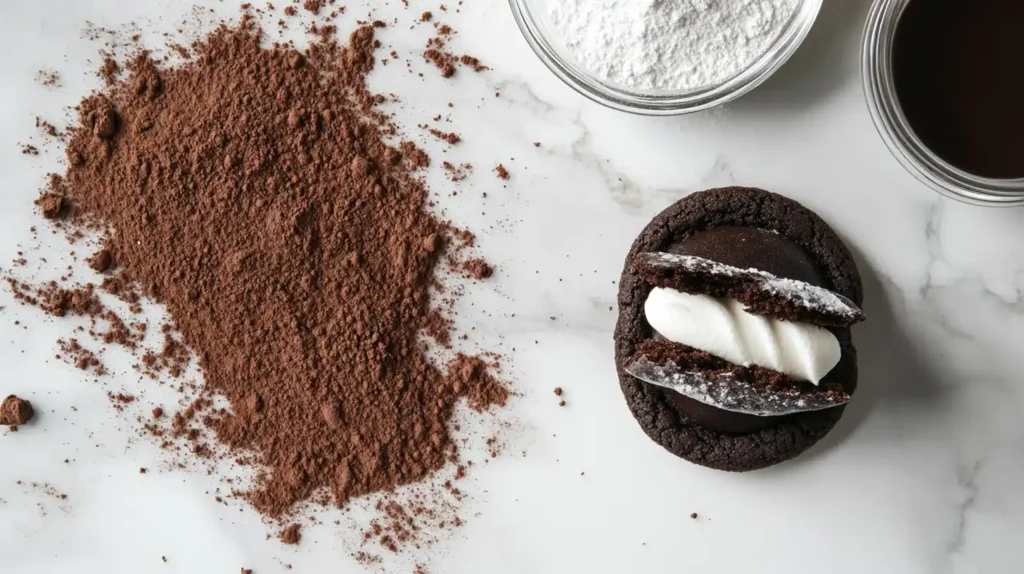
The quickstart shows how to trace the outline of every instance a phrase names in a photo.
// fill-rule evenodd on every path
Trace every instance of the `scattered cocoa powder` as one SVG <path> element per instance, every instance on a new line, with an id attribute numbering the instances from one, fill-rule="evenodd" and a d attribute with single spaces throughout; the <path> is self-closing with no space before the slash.
<path id="1" fill-rule="evenodd" d="M 46 135 L 52 137 L 58 138 L 62 136 L 62 135 L 57 129 L 54 125 L 37 117 L 36 120 L 36 127 L 41 128 Z"/>
<path id="2" fill-rule="evenodd" d="M 23 155 L 27 155 L 38 156 L 39 154 L 39 149 L 32 145 L 27 144 L 22 146 L 21 152 Z"/>
<path id="3" fill-rule="evenodd" d="M 466 235 L 427 212 L 428 191 L 413 173 L 430 162 L 426 154 L 409 141 L 392 148 L 383 141 L 396 130 L 375 106 L 384 99 L 367 91 L 364 77 L 375 66 L 373 25 L 357 29 L 344 47 L 330 39 L 334 27 L 320 26 L 321 39 L 303 55 L 287 45 L 261 49 L 255 24 L 244 17 L 240 25 L 223 27 L 191 48 L 196 58 L 176 68 L 162 68 L 144 52 L 128 63 L 106 92 L 85 98 L 67 148 L 68 172 L 38 200 L 44 215 L 84 227 L 106 229 L 119 271 L 102 288 L 127 300 L 144 293 L 167 305 L 179 331 L 164 334 L 169 364 L 195 350 L 205 377 L 205 392 L 225 396 L 232 408 L 213 410 L 208 402 L 172 416 L 174 434 L 198 440 L 200 423 L 234 452 L 253 452 L 265 471 L 245 496 L 257 509 L 274 518 L 285 518 L 297 503 L 326 487 L 340 506 L 353 497 L 422 480 L 457 456 L 447 423 L 460 397 L 479 411 L 505 402 L 509 393 L 478 357 L 457 356 L 441 371 L 426 357 L 422 331 L 446 341 L 452 327 L 442 311 L 432 306 L 429 293 L 447 237 Z M 15 295 L 56 315 L 106 316 L 90 285 L 69 290 L 55 285 L 31 289 L 10 280 Z M 147 368 L 161 367 L 160 356 L 144 359 Z"/>
<path id="4" fill-rule="evenodd" d="M 441 165 L 448 174 L 452 182 L 461 182 L 468 178 L 471 173 L 473 168 L 471 164 L 465 163 L 458 165 L 445 161 Z"/>
<path id="5" fill-rule="evenodd" d="M 447 49 L 447 44 L 453 31 L 451 27 L 445 24 L 439 25 L 435 23 L 438 32 L 437 36 L 428 40 L 423 55 L 424 59 L 439 69 L 443 78 L 451 78 L 456 72 L 456 65 L 461 64 L 470 68 L 477 72 L 489 70 L 487 66 L 482 65 L 478 58 L 468 55 L 457 56 Z"/>
<path id="6" fill-rule="evenodd" d="M 71 288 L 62 288 L 55 282 L 51 282 L 41 287 L 37 287 L 21 282 L 10 277 L 6 279 L 15 299 L 29 305 L 36 306 L 50 314 L 59 317 L 67 315 L 98 317 L 106 310 L 95 294 L 93 285 L 89 284 L 81 287 Z"/>
<path id="7" fill-rule="evenodd" d="M 460 135 L 456 133 L 452 133 L 444 132 L 440 130 L 436 129 L 430 129 L 429 132 L 432 135 L 450 144 L 454 145 L 460 143 L 462 140 Z"/>
<path id="8" fill-rule="evenodd" d="M 8 395 L 0 405 L 0 425 L 9 425 L 14 427 L 27 424 L 34 416 L 34 410 L 30 402 L 13 395 Z"/>
<path id="9" fill-rule="evenodd" d="M 50 71 L 40 70 L 37 75 L 37 79 L 43 86 L 52 87 L 60 87 L 61 81 L 61 77 L 59 73 L 55 71 Z"/>
<path id="10" fill-rule="evenodd" d="M 282 531 L 280 532 L 279 537 L 284 544 L 293 545 L 297 545 L 301 539 L 301 525 L 297 524 L 291 524 Z"/>
<path id="11" fill-rule="evenodd" d="M 432 20 L 433 16 L 432 12 L 428 11 L 426 11 L 422 13 L 420 20 L 423 22 L 427 22 L 431 20 Z"/>
<path id="12" fill-rule="evenodd" d="M 554 394 L 557 396 L 562 396 L 563 392 L 563 389 L 560 387 L 556 387 L 554 390 Z"/>
<path id="13" fill-rule="evenodd" d="M 696 519 L 698 518 L 698 514 L 695 512 L 693 513 L 691 513 L 690 516 L 691 519 Z"/>
<path id="14" fill-rule="evenodd" d="M 503 180 L 510 180 L 510 174 L 506 168 L 500 163 L 495 169 L 498 177 Z"/>
<path id="15" fill-rule="evenodd" d="M 108 395 L 111 401 L 117 402 L 121 404 L 129 404 L 135 401 L 135 397 L 131 395 L 123 393 L 109 393 Z"/>

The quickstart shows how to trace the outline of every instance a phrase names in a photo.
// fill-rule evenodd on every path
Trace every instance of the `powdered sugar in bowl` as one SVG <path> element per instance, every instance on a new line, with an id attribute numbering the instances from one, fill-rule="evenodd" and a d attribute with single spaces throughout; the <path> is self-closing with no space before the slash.
<path id="1" fill-rule="evenodd" d="M 787 61 L 811 30 L 823 0 L 509 0 L 516 20 L 531 48 L 556 75 L 581 94 L 611 108 L 647 115 L 675 115 L 703 110 L 737 98 L 759 85 Z"/>

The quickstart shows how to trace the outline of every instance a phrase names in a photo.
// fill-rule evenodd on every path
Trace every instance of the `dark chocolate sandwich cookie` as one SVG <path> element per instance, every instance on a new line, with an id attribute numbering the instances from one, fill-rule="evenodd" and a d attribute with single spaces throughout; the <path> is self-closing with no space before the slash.
<path id="1" fill-rule="evenodd" d="M 663 211 L 639 234 L 626 260 L 618 297 L 620 313 L 615 333 L 617 371 L 627 404 L 647 436 L 671 452 L 694 463 L 722 470 L 743 471 L 766 467 L 795 457 L 826 435 L 836 424 L 857 385 L 857 361 L 849 327 L 864 318 L 861 312 L 862 288 L 858 270 L 848 249 L 823 219 L 793 200 L 760 189 L 733 187 L 694 193 Z"/>

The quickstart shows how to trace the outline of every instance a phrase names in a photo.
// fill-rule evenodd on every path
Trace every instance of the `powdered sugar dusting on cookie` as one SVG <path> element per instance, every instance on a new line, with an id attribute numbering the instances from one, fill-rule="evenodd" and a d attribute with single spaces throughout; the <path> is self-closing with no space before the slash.
<path id="1" fill-rule="evenodd" d="M 774 389 L 768 392 L 738 379 L 729 373 L 684 371 L 671 361 L 661 365 L 642 356 L 628 363 L 625 370 L 628 374 L 650 384 L 672 390 L 699 402 L 725 410 L 757 416 L 778 416 L 825 409 L 845 404 L 851 398 L 848 393 L 832 390 L 804 394 L 797 389 Z"/>
<path id="2" fill-rule="evenodd" d="M 637 259 L 651 267 L 704 276 L 712 276 L 720 278 L 728 278 L 755 283 L 757 288 L 770 295 L 778 298 L 807 311 L 817 312 L 838 318 L 845 323 L 851 324 L 863 320 L 863 313 L 852 301 L 832 291 L 801 281 L 783 278 L 761 270 L 752 268 L 742 269 L 697 256 L 683 255 L 661 252 L 646 252 L 638 255 Z"/>

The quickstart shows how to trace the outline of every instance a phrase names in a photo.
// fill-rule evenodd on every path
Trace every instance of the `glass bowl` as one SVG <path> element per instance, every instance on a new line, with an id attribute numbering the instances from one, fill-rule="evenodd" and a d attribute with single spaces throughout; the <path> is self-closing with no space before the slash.
<path id="1" fill-rule="evenodd" d="M 876 0 L 870 10 L 863 37 L 862 52 L 862 78 L 868 109 L 878 131 L 889 150 L 905 169 L 931 188 L 946 196 L 969 204 L 987 206 L 1024 206 L 1024 179 L 996 179 L 977 176 L 959 169 L 938 157 L 915 135 L 899 105 L 894 84 L 892 65 L 892 46 L 899 19 L 910 0 Z"/>
<path id="2" fill-rule="evenodd" d="M 552 72 L 581 95 L 610 108 L 643 115 L 679 115 L 707 109 L 735 99 L 757 87 L 786 62 L 804 40 L 813 25 L 822 4 L 822 0 L 802 0 L 796 11 L 779 36 L 763 55 L 742 72 L 720 83 L 695 90 L 638 90 L 604 81 L 580 66 L 549 28 L 546 3 L 554 0 L 509 0 L 514 17 L 529 45 Z"/>

